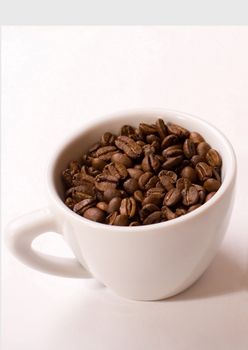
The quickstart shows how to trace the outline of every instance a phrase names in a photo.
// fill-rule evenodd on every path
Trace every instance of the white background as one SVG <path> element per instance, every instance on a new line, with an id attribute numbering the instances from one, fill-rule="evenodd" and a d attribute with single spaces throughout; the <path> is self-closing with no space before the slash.
<path id="1" fill-rule="evenodd" d="M 239 169 L 236 203 L 229 228 L 219 252 L 208 270 L 196 284 L 177 297 L 159 302 L 133 302 L 120 298 L 92 279 L 88 280 L 66 279 L 43 274 L 30 269 L 18 262 L 3 245 L 3 291 L 2 296 L 3 350 L 110 350 L 121 349 L 148 350 L 152 349 L 197 350 L 248 350 L 248 288 L 247 183 L 246 168 L 248 153 L 247 131 L 248 127 L 248 27 L 19 27 L 4 27 L 2 35 L 2 113 L 2 201 L 3 227 L 11 220 L 20 215 L 46 205 L 45 171 L 48 158 L 60 141 L 82 126 L 86 120 L 121 109 L 150 106 L 172 108 L 198 115 L 213 123 L 227 135 L 236 150 Z M 37 240 L 36 246 L 49 253 L 68 256 L 72 254 L 62 240 L 53 234 L 47 234 Z"/>

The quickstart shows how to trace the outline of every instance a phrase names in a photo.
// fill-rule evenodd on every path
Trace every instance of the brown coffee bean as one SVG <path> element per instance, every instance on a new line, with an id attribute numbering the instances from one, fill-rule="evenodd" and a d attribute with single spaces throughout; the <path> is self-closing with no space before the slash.
<path id="1" fill-rule="evenodd" d="M 108 210 L 108 203 L 104 202 L 98 202 L 96 205 L 97 208 L 103 210 L 101 211 L 107 212 Z"/>
<path id="2" fill-rule="evenodd" d="M 120 207 L 120 214 L 125 215 L 126 215 L 131 218 L 135 216 L 137 207 L 136 206 L 136 202 L 134 198 L 132 197 L 128 197 L 130 198 L 126 198 L 122 199 Z"/>
<path id="3" fill-rule="evenodd" d="M 158 223 L 161 221 L 161 215 L 162 215 L 161 211 L 156 211 L 152 213 L 147 217 L 146 218 L 143 222 L 143 225 L 148 225 Z"/>
<path id="4" fill-rule="evenodd" d="M 142 150 L 141 146 L 137 144 L 134 140 L 129 137 L 125 136 L 118 136 L 116 140 L 115 141 L 116 146 L 123 151 L 128 156 L 133 159 L 140 157 Z"/>
<path id="5" fill-rule="evenodd" d="M 170 133 L 175 135 L 179 137 L 180 138 L 185 138 L 189 136 L 189 131 L 186 129 L 178 125 L 172 123 L 168 123 L 167 127 L 169 132 Z"/>
<path id="6" fill-rule="evenodd" d="M 108 189 L 112 189 L 116 188 L 118 183 L 118 179 L 115 177 L 111 175 L 99 174 L 95 179 L 95 186 L 98 190 L 102 191 L 106 191 Z"/>
<path id="7" fill-rule="evenodd" d="M 123 125 L 121 129 L 120 135 L 121 134 L 122 136 L 126 136 L 130 137 L 130 136 L 135 134 L 135 130 L 132 126 L 128 125 Z"/>
<path id="8" fill-rule="evenodd" d="M 104 212 L 100 209 L 96 207 L 91 207 L 84 212 L 83 216 L 87 219 L 97 222 L 102 223 L 105 221 L 105 216 Z"/>
<path id="9" fill-rule="evenodd" d="M 97 158 L 93 158 L 92 161 L 92 167 L 98 170 L 102 170 L 105 166 L 107 164 L 104 160 Z"/>
<path id="10" fill-rule="evenodd" d="M 174 169 L 176 167 L 180 165 L 180 164 L 183 160 L 183 156 L 181 155 L 179 156 L 169 158 L 162 164 L 162 168 L 168 170 Z"/>
<path id="11" fill-rule="evenodd" d="M 116 162 L 123 164 L 126 168 L 128 168 L 132 167 L 132 160 L 125 154 L 117 152 L 118 153 L 114 153 L 111 158 L 111 161 L 115 163 Z"/>
<path id="12" fill-rule="evenodd" d="M 138 180 L 144 172 L 140 169 L 136 168 L 128 168 L 127 171 L 130 177 L 135 179 Z"/>
<path id="13" fill-rule="evenodd" d="M 168 207 L 167 206 L 163 206 L 161 209 L 163 217 L 167 220 L 171 220 L 176 218 L 177 217 L 175 213 Z"/>
<path id="14" fill-rule="evenodd" d="M 162 141 L 168 134 L 168 130 L 167 127 L 164 122 L 161 118 L 158 118 L 156 122 L 156 125 L 158 133 Z"/>
<path id="15" fill-rule="evenodd" d="M 122 199 L 120 197 L 116 197 L 111 199 L 108 205 L 107 212 L 110 213 L 114 212 L 115 211 L 119 211 Z"/>
<path id="16" fill-rule="evenodd" d="M 132 194 L 137 190 L 139 189 L 138 181 L 137 180 L 133 178 L 130 178 L 126 180 L 123 184 L 123 186 L 125 190 L 128 194 Z"/>
<path id="17" fill-rule="evenodd" d="M 74 187 L 81 185 L 87 184 L 91 183 L 89 184 L 94 184 L 95 180 L 95 178 L 89 175 L 87 175 L 82 173 L 78 173 L 74 175 L 72 181 Z"/>
<path id="18" fill-rule="evenodd" d="M 114 146 L 103 146 L 105 147 L 100 147 L 96 152 L 96 157 L 103 160 L 107 161 L 111 159 L 112 155 L 116 152 L 116 147 Z"/>
<path id="19" fill-rule="evenodd" d="M 212 198 L 216 193 L 217 192 L 212 192 L 208 193 L 208 194 L 205 199 L 205 203 L 206 202 Z"/>
<path id="20" fill-rule="evenodd" d="M 186 214 L 188 212 L 183 208 L 177 208 L 175 212 L 176 216 L 179 217 Z"/>
<path id="21" fill-rule="evenodd" d="M 178 145 L 174 145 L 170 146 L 163 150 L 162 155 L 166 158 L 175 157 L 183 154 L 182 146 L 177 144 Z"/>
<path id="22" fill-rule="evenodd" d="M 193 184 L 193 186 L 197 189 L 199 196 L 199 200 L 197 201 L 201 204 L 204 203 L 206 195 L 206 192 L 204 188 L 203 187 L 203 186 L 197 184 Z"/>
<path id="23" fill-rule="evenodd" d="M 167 191 L 169 191 L 174 188 L 174 184 L 175 184 L 174 180 L 169 176 L 165 175 L 163 175 L 159 177 L 160 182 L 162 185 L 166 190 Z"/>
<path id="24" fill-rule="evenodd" d="M 151 188 L 155 187 L 157 183 L 159 180 L 159 178 L 155 175 L 151 177 L 150 177 L 146 183 L 145 185 L 145 189 L 146 191 L 150 189 Z"/>
<path id="25" fill-rule="evenodd" d="M 211 178 L 210 178 L 206 180 L 203 185 L 204 189 L 205 189 L 209 192 L 215 192 L 220 188 L 221 184 L 218 180 Z"/>
<path id="26" fill-rule="evenodd" d="M 194 167 L 200 162 L 204 162 L 204 157 L 202 157 L 198 155 L 194 155 L 191 159 L 191 162 Z"/>
<path id="27" fill-rule="evenodd" d="M 184 189 L 189 189 L 189 188 L 191 185 L 191 181 L 187 178 L 179 178 L 176 183 L 176 188 L 180 191 L 182 191 Z"/>
<path id="28" fill-rule="evenodd" d="M 114 162 L 114 163 L 107 164 L 104 169 L 104 173 L 109 174 L 112 176 L 113 176 L 119 180 L 121 179 L 125 179 L 128 175 L 127 169 L 126 168 L 123 164 L 118 162 Z"/>
<path id="29" fill-rule="evenodd" d="M 173 188 L 165 195 L 163 203 L 166 206 L 173 206 L 177 204 L 181 199 L 181 193 L 177 188 Z"/>
<path id="30" fill-rule="evenodd" d="M 66 186 L 67 188 L 73 186 L 73 182 L 72 181 L 73 175 L 71 173 L 70 169 L 67 169 L 63 171 L 62 174 L 62 178 L 63 182 Z"/>
<path id="31" fill-rule="evenodd" d="M 140 218 L 142 221 L 149 215 L 153 212 L 158 211 L 159 211 L 159 207 L 154 204 L 150 203 L 145 205 L 144 205 L 140 211 L 139 212 Z"/>
<path id="32" fill-rule="evenodd" d="M 189 206 L 193 205 L 197 203 L 199 199 L 199 194 L 197 190 L 194 186 L 192 186 L 187 189 L 183 189 L 181 193 L 182 193 L 182 202 L 185 206 Z"/>
<path id="33" fill-rule="evenodd" d="M 193 141 L 194 144 L 198 144 L 205 141 L 203 137 L 199 133 L 195 132 L 190 132 L 189 139 Z"/>
<path id="34" fill-rule="evenodd" d="M 144 135 L 151 134 L 157 133 L 157 130 L 158 132 L 156 125 L 152 124 L 140 123 L 139 126 L 139 132 L 142 134 L 146 134 Z"/>
<path id="35" fill-rule="evenodd" d="M 104 201 L 109 202 L 114 198 L 117 197 L 121 197 L 121 191 L 115 188 L 106 188 L 108 189 L 104 190 L 103 197 Z"/>
<path id="36" fill-rule="evenodd" d="M 163 139 L 163 140 L 161 144 L 161 148 L 163 149 L 168 148 L 168 147 L 177 143 L 178 143 L 178 137 L 175 135 L 171 134 L 167 136 Z"/>
<path id="37" fill-rule="evenodd" d="M 94 184 L 90 183 L 83 183 L 83 184 L 78 186 L 72 187 L 68 190 L 66 192 L 66 196 L 71 196 L 75 199 L 80 198 L 85 195 L 87 195 L 90 197 L 94 197 L 95 195 L 95 193 Z"/>
<path id="38" fill-rule="evenodd" d="M 94 198 L 88 198 L 90 199 L 85 199 L 75 204 L 73 208 L 73 211 L 81 215 L 83 215 L 86 210 L 95 205 L 96 201 Z"/>
<path id="39" fill-rule="evenodd" d="M 149 180 L 153 175 L 151 172 L 146 172 L 144 173 L 140 176 L 138 180 L 138 184 L 141 190 L 144 190 L 146 185 Z"/>
<path id="40" fill-rule="evenodd" d="M 146 196 L 148 196 L 152 194 L 158 194 L 163 195 L 165 194 L 165 190 L 162 186 L 161 188 L 159 187 L 154 187 L 150 188 L 148 191 L 147 189 Z"/>
<path id="41" fill-rule="evenodd" d="M 136 143 L 142 148 L 146 145 L 144 141 L 140 140 L 139 139 Z"/>
<path id="42" fill-rule="evenodd" d="M 197 180 L 197 174 L 196 170 L 189 166 L 187 166 L 183 168 L 181 172 L 181 176 L 182 178 L 186 178 L 190 180 L 192 182 L 196 182 Z"/>
<path id="43" fill-rule="evenodd" d="M 207 163 L 203 162 L 199 162 L 196 166 L 196 170 L 199 180 L 203 182 L 203 181 L 207 180 L 207 179 L 212 177 L 212 169 Z"/>
<path id="44" fill-rule="evenodd" d="M 219 168 L 212 168 L 213 176 L 214 178 L 220 182 L 221 182 L 221 179 L 220 172 Z"/>
<path id="45" fill-rule="evenodd" d="M 204 141 L 200 143 L 197 146 L 197 154 L 203 157 L 205 157 L 210 148 L 211 148 L 209 144 Z"/>
<path id="46" fill-rule="evenodd" d="M 157 156 L 153 154 L 148 154 L 143 158 L 142 163 L 142 169 L 145 171 L 151 171 L 156 172 L 160 167 L 160 162 Z"/>
<path id="47" fill-rule="evenodd" d="M 183 151 L 185 156 L 189 159 L 193 157 L 196 153 L 195 145 L 193 141 L 190 139 L 186 139 L 184 142 L 183 147 Z"/>
<path id="48" fill-rule="evenodd" d="M 107 220 L 108 224 L 118 226 L 128 226 L 129 222 L 128 216 L 126 215 L 119 215 L 118 212 L 112 212 L 107 218 Z"/>
<path id="49" fill-rule="evenodd" d="M 206 155 L 206 160 L 209 165 L 213 167 L 220 167 L 222 163 L 222 161 L 221 157 L 218 152 L 214 149 L 209 149 L 209 150 Z"/>
<path id="50" fill-rule="evenodd" d="M 102 136 L 100 142 L 102 146 L 105 146 L 114 145 L 114 144 L 116 137 L 116 136 L 109 132 L 105 132 Z"/>
<path id="51" fill-rule="evenodd" d="M 164 196 L 164 194 L 158 193 L 153 193 L 149 195 L 142 201 L 142 206 L 143 206 L 150 203 L 154 204 L 158 206 L 162 203 Z"/>
<path id="52" fill-rule="evenodd" d="M 143 192 L 139 190 L 136 190 L 133 195 L 135 200 L 138 202 L 142 202 L 144 198 Z"/>
<path id="53" fill-rule="evenodd" d="M 171 177 L 171 178 L 174 184 L 175 182 L 176 184 L 177 179 L 177 175 L 174 171 L 166 170 L 161 170 L 158 175 L 159 177 L 160 179 L 160 177 L 166 175 L 164 176 L 168 176 Z"/>
<path id="54" fill-rule="evenodd" d="M 100 142 L 97 142 L 91 146 L 88 151 L 89 154 L 94 153 L 95 153 L 97 149 L 101 146 Z"/>
<path id="55" fill-rule="evenodd" d="M 201 206 L 201 204 L 196 204 L 191 206 L 190 206 L 188 210 L 188 213 L 193 211 Z"/>
<path id="56" fill-rule="evenodd" d="M 160 139 L 157 135 L 153 134 L 150 134 L 146 136 L 146 141 L 148 144 L 152 144 L 154 142 L 158 143 L 160 146 Z"/>
<path id="57" fill-rule="evenodd" d="M 67 205 L 70 209 L 74 209 L 73 208 L 76 203 L 76 201 L 70 197 L 69 197 L 68 198 L 67 197 L 65 201 L 66 207 Z"/>

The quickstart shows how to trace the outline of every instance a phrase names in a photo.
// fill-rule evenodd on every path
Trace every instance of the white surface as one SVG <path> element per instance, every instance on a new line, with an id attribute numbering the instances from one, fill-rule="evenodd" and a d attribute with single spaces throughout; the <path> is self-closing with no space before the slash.
<path id="1" fill-rule="evenodd" d="M 48 156 L 61 140 L 82 125 L 89 118 L 124 108 L 151 106 L 172 108 L 198 115 L 213 123 L 227 135 L 236 149 L 239 168 L 237 195 L 232 220 L 221 248 L 211 266 L 199 281 L 187 291 L 173 299 L 160 302 L 132 302 L 119 298 L 93 280 L 64 279 L 39 273 L 19 264 L 3 246 L 3 291 L 2 296 L 3 350 L 31 350 L 128 349 L 143 350 L 156 349 L 189 350 L 193 349 L 246 350 L 248 346 L 248 291 L 247 184 L 245 170 L 248 154 L 247 129 L 248 97 L 248 28 L 160 27 L 83 27 L 17 28 L 5 27 L 3 31 L 2 56 L 3 74 L 2 81 L 3 97 L 2 146 L 2 172 L 3 228 L 9 220 L 24 213 L 46 205 L 44 172 Z M 52 234 L 36 243 L 42 250 L 59 255 L 71 255 L 64 243 Z"/>

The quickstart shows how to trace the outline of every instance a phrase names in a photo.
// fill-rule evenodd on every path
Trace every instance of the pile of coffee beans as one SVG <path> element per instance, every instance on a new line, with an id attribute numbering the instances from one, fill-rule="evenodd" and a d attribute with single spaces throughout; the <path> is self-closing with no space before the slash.
<path id="1" fill-rule="evenodd" d="M 173 219 L 186 214 L 200 207 L 214 195 L 221 185 L 221 170 L 222 160 L 218 152 L 209 145 L 199 133 L 191 132 L 180 126 L 170 123 L 166 123 L 160 118 L 153 124 L 140 123 L 137 128 L 130 125 L 122 126 L 118 135 L 106 131 L 99 141 L 90 148 L 87 153 L 83 154 L 80 160 L 71 161 L 67 169 L 63 171 L 62 176 L 65 187 L 65 204 L 76 213 L 90 220 L 101 223 L 113 225 L 126 226 L 149 225 Z"/>

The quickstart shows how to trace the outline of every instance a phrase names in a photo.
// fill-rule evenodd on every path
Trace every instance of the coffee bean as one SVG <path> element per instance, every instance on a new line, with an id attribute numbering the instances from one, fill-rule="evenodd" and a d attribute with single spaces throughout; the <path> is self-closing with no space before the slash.
<path id="1" fill-rule="evenodd" d="M 120 179 L 125 179 L 128 175 L 127 169 L 126 168 L 123 164 L 118 162 L 114 162 L 114 163 L 107 164 L 104 169 L 104 173 L 109 174 L 112 176 L 113 176 L 119 180 Z"/>
<path id="2" fill-rule="evenodd" d="M 212 177 L 212 169 L 207 163 L 203 162 L 199 162 L 196 166 L 196 170 L 199 180 L 203 182 L 203 181 L 207 180 L 207 179 Z"/>
<path id="3" fill-rule="evenodd" d="M 179 139 L 178 138 L 176 135 L 171 134 L 167 136 L 163 139 L 163 140 L 161 144 L 161 148 L 163 149 L 168 148 L 168 147 L 177 143 Z"/>
<path id="4" fill-rule="evenodd" d="M 155 176 L 150 177 L 146 183 L 145 185 L 145 189 L 146 191 L 150 189 L 151 188 L 155 187 L 156 185 L 159 180 L 158 176 L 154 175 Z"/>
<path id="5" fill-rule="evenodd" d="M 95 180 L 92 176 L 81 173 L 78 173 L 73 176 L 72 183 L 74 187 L 85 184 L 94 184 Z"/>
<path id="6" fill-rule="evenodd" d="M 124 182 L 123 185 L 123 186 L 125 190 L 128 194 L 132 194 L 137 190 L 139 189 L 138 181 L 137 180 L 133 178 L 130 178 Z"/>
<path id="7" fill-rule="evenodd" d="M 210 178 L 206 180 L 203 185 L 204 189 L 205 189 L 209 192 L 215 192 L 219 189 L 221 184 L 218 180 L 211 178 Z"/>
<path id="8" fill-rule="evenodd" d="M 167 191 L 169 191 L 174 188 L 174 184 L 175 184 L 174 180 L 169 176 L 165 175 L 163 175 L 159 177 L 160 181 L 160 182 L 162 185 L 166 190 Z"/>
<path id="9" fill-rule="evenodd" d="M 119 197 L 115 197 L 111 199 L 108 205 L 107 212 L 110 213 L 111 213 L 115 211 L 119 211 L 122 199 Z"/>
<path id="10" fill-rule="evenodd" d="M 122 199 L 120 207 L 120 214 L 125 215 L 126 215 L 131 218 L 135 216 L 137 207 L 136 206 L 136 202 L 134 198 L 132 197 L 128 197 L 130 198 L 126 198 Z"/>
<path id="11" fill-rule="evenodd" d="M 126 136 L 130 137 L 130 136 L 135 134 L 135 130 L 132 126 L 128 125 L 123 125 L 121 129 L 120 135 L 121 134 L 122 136 Z"/>
<path id="12" fill-rule="evenodd" d="M 105 146 L 114 145 L 114 144 L 116 137 L 116 136 L 109 132 L 105 132 L 102 136 L 100 142 L 102 146 Z"/>
<path id="13" fill-rule="evenodd" d="M 209 144 L 204 141 L 200 143 L 197 146 L 197 154 L 201 156 L 201 157 L 205 157 L 210 148 L 211 148 Z"/>
<path id="14" fill-rule="evenodd" d="M 102 170 L 105 166 L 107 164 L 106 161 L 103 160 L 99 158 L 93 158 L 92 161 L 92 167 L 98 170 Z"/>
<path id="15" fill-rule="evenodd" d="M 157 133 L 157 130 L 158 132 L 156 125 L 152 124 L 140 123 L 139 126 L 139 130 L 141 134 L 146 134 L 144 135 L 151 134 Z"/>
<path id="16" fill-rule="evenodd" d="M 176 167 L 183 161 L 183 156 L 181 155 L 178 156 L 169 158 L 162 164 L 162 168 L 168 170 L 174 169 Z"/>
<path id="17" fill-rule="evenodd" d="M 197 174 L 196 170 L 189 166 L 187 166 L 183 168 L 181 172 L 181 176 L 182 178 L 186 178 L 190 180 L 192 182 L 196 182 L 197 180 Z"/>
<path id="18" fill-rule="evenodd" d="M 201 204 L 204 203 L 206 195 L 206 192 L 203 186 L 197 184 L 193 184 L 193 186 L 197 189 L 199 196 L 199 201 L 197 201 Z"/>
<path id="19" fill-rule="evenodd" d="M 138 158 L 141 154 L 142 153 L 142 149 L 140 145 L 137 144 L 134 140 L 129 137 L 125 136 L 118 136 L 116 140 L 115 141 L 116 146 L 123 151 L 124 151 L 125 154 L 131 158 L 134 159 Z"/>
<path id="20" fill-rule="evenodd" d="M 164 176 L 168 176 L 171 177 L 171 178 L 174 184 L 175 182 L 176 184 L 177 179 L 177 175 L 174 171 L 166 170 L 161 170 L 158 175 L 159 177 L 160 179 L 160 177 L 166 175 Z"/>
<path id="21" fill-rule="evenodd" d="M 111 161 L 115 163 L 116 162 L 123 164 L 126 168 L 128 168 L 132 167 L 132 160 L 125 154 L 117 152 L 118 153 L 114 153 L 111 158 Z"/>
<path id="22" fill-rule="evenodd" d="M 104 212 L 100 209 L 96 207 L 91 207 L 84 212 L 83 216 L 87 219 L 97 222 L 102 223 L 105 221 L 105 216 Z"/>
<path id="23" fill-rule="evenodd" d="M 142 221 L 153 212 L 158 211 L 159 211 L 159 207 L 152 203 L 150 203 L 145 205 L 144 205 L 140 211 L 139 214 L 140 218 Z"/>
<path id="24" fill-rule="evenodd" d="M 188 213 L 193 211 L 201 206 L 201 204 L 196 204 L 191 206 L 190 206 L 188 210 Z"/>
<path id="25" fill-rule="evenodd" d="M 175 214 L 178 218 L 179 217 L 186 214 L 188 212 L 183 208 L 177 208 L 175 212 Z"/>
<path id="26" fill-rule="evenodd" d="M 70 169 L 67 169 L 63 171 L 62 174 L 62 178 L 63 182 L 66 186 L 67 188 L 73 186 L 73 181 L 72 183 L 73 175 L 71 173 Z"/>
<path id="27" fill-rule="evenodd" d="M 190 132 L 189 137 L 189 139 L 193 141 L 194 144 L 198 144 L 205 141 L 203 137 L 199 133 L 195 132 Z"/>
<path id="28" fill-rule="evenodd" d="M 181 199 L 181 193 L 177 188 L 173 188 L 165 195 L 163 203 L 166 206 L 170 207 L 176 205 Z"/>
<path id="29" fill-rule="evenodd" d="M 179 137 L 180 138 L 185 138 L 189 136 L 189 131 L 186 129 L 178 125 L 172 123 L 168 123 L 168 125 L 167 125 L 169 133 L 173 134 Z"/>
<path id="30" fill-rule="evenodd" d="M 86 210 L 94 206 L 96 202 L 97 201 L 93 198 L 88 198 L 90 199 L 85 199 L 75 204 L 73 208 L 73 211 L 81 215 L 83 215 Z"/>
<path id="31" fill-rule="evenodd" d="M 147 205 L 145 204 L 150 204 L 150 203 L 154 204 L 158 206 L 162 203 L 164 196 L 164 194 L 158 193 L 153 193 L 149 195 L 142 201 L 142 206 Z"/>
<path id="32" fill-rule="evenodd" d="M 136 190 L 133 195 L 135 200 L 138 202 L 142 202 L 144 198 L 143 192 L 139 190 Z"/>
<path id="33" fill-rule="evenodd" d="M 153 154 L 148 154 L 143 158 L 142 163 L 142 169 L 145 171 L 151 171 L 156 172 L 160 167 L 160 162 L 157 156 Z"/>
<path id="34" fill-rule="evenodd" d="M 193 157 L 196 153 L 195 145 L 193 141 L 190 139 L 186 139 L 184 142 L 183 147 L 183 151 L 185 156 L 189 159 Z"/>
<path id="35" fill-rule="evenodd" d="M 193 205 L 197 203 L 199 199 L 199 195 L 197 189 L 193 186 L 191 186 L 187 189 L 183 189 L 181 193 L 182 193 L 182 202 L 185 206 L 189 206 Z"/>
<path id="36" fill-rule="evenodd" d="M 221 157 L 218 152 L 214 149 L 209 149 L 209 150 L 206 155 L 206 160 L 209 165 L 213 167 L 220 167 L 222 163 L 222 161 Z"/>
<path id="37" fill-rule="evenodd" d="M 173 145 L 171 146 L 170 146 L 163 150 L 162 155 L 166 158 L 175 157 L 183 154 L 182 146 L 180 145 Z"/>
<path id="38" fill-rule="evenodd" d="M 95 153 L 98 148 L 100 148 L 101 145 L 100 142 L 97 142 L 91 146 L 88 151 L 89 154 L 94 153 Z"/>
<path id="39" fill-rule="evenodd" d="M 152 213 L 147 217 L 146 218 L 143 222 L 143 225 L 148 225 L 158 223 L 162 220 L 159 219 L 161 219 L 161 215 L 162 215 L 161 211 L 156 211 Z"/>
<path id="40" fill-rule="evenodd" d="M 146 185 L 147 184 L 149 180 L 153 175 L 151 172 L 146 172 L 144 173 L 140 176 L 138 180 L 138 184 L 141 190 L 144 190 Z"/>
<path id="41" fill-rule="evenodd" d="M 163 206 L 161 209 L 163 217 L 167 220 L 171 220 L 176 218 L 177 217 L 175 213 L 168 207 L 167 206 Z"/>
<path id="42" fill-rule="evenodd" d="M 107 221 L 110 225 L 121 226 L 128 226 L 129 222 L 128 216 L 126 215 L 119 215 L 118 212 L 113 212 L 107 217 Z"/>
<path id="43" fill-rule="evenodd" d="M 176 183 L 176 188 L 180 191 L 182 191 L 184 189 L 189 189 L 189 188 L 191 185 L 191 181 L 187 178 L 179 178 Z"/>
<path id="44" fill-rule="evenodd" d="M 156 124 L 157 130 L 159 135 L 162 141 L 168 134 L 168 130 L 167 127 L 164 122 L 160 117 L 158 120 L 157 118 Z"/>
<path id="45" fill-rule="evenodd" d="M 144 172 L 140 169 L 136 168 L 128 168 L 127 171 L 130 177 L 135 179 L 138 180 Z"/>
<path id="46" fill-rule="evenodd" d="M 165 192 L 164 188 L 154 187 L 150 188 L 148 191 L 147 189 L 146 195 L 148 196 L 152 194 L 159 194 L 164 196 Z"/>
<path id="47" fill-rule="evenodd" d="M 104 202 L 98 202 L 96 205 L 97 208 L 103 210 L 101 211 L 107 212 L 108 210 L 108 203 Z"/>
<path id="48" fill-rule="evenodd" d="M 114 146 L 103 146 L 105 147 L 100 147 L 96 152 L 96 157 L 98 157 L 100 159 L 107 161 L 109 161 L 114 153 L 116 152 L 116 147 Z"/>
<path id="49" fill-rule="evenodd" d="M 73 210 L 73 208 L 76 203 L 76 201 L 70 197 L 67 197 L 65 201 L 66 206 Z"/>
<path id="50" fill-rule="evenodd" d="M 155 142 L 159 144 L 160 144 L 160 138 L 156 135 L 154 134 L 150 134 L 146 136 L 146 142 L 149 144 L 153 144 L 151 143 Z"/>
<path id="51" fill-rule="evenodd" d="M 212 168 L 213 176 L 214 178 L 220 182 L 221 182 L 221 179 L 220 172 L 219 168 Z"/>
<path id="52" fill-rule="evenodd" d="M 108 189 L 112 189 L 116 188 L 118 183 L 118 179 L 115 177 L 111 175 L 109 175 L 101 174 L 97 176 L 95 180 L 95 186 L 98 190 L 103 191 L 107 190 Z"/>
<path id="53" fill-rule="evenodd" d="M 204 162 L 204 157 L 202 157 L 198 155 L 194 155 L 191 159 L 192 160 L 190 160 L 193 166 L 195 167 L 197 163 L 202 162 Z"/>
<path id="54" fill-rule="evenodd" d="M 109 202 L 114 198 L 117 197 L 121 197 L 121 191 L 115 188 L 106 188 L 108 189 L 104 190 L 103 197 L 104 201 Z"/>
<path id="55" fill-rule="evenodd" d="M 208 194 L 205 199 L 205 203 L 206 202 L 212 198 L 216 193 L 217 192 L 212 192 L 208 193 Z"/>

